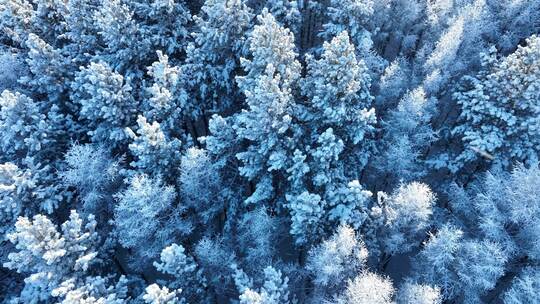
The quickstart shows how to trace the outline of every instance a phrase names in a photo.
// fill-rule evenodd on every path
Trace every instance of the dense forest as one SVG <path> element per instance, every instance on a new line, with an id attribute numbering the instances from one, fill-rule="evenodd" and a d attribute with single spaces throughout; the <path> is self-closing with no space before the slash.
<path id="1" fill-rule="evenodd" d="M 322 303 L 345 304 L 540 303 L 540 35 L 540 0 L 0 0 L 0 303 L 122 304 L 127 303 L 234 303 L 249 304 Z"/>

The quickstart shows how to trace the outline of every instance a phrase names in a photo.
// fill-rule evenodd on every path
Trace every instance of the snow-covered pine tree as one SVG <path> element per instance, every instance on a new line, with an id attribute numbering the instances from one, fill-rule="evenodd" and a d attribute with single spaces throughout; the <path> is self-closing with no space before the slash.
<path id="1" fill-rule="evenodd" d="M 279 25 L 268 11 L 263 11 L 262 15 L 258 16 L 259 24 L 254 27 L 249 39 L 251 58 L 242 60 L 242 64 L 247 74 L 237 79 L 239 85 L 246 97 L 247 109 L 235 115 L 233 127 L 239 139 L 245 141 L 245 148 L 235 155 L 241 162 L 239 169 L 240 173 L 256 184 L 254 193 L 247 199 L 245 203 L 257 203 L 269 200 L 275 196 L 272 175 L 278 174 L 284 170 L 288 161 L 291 143 L 292 121 L 292 115 L 294 100 L 292 89 L 299 77 L 300 64 L 297 60 L 294 48 L 294 36 L 289 30 Z"/>
<path id="2" fill-rule="evenodd" d="M 99 238 L 96 232 L 96 222 L 90 214 L 86 222 L 73 210 L 68 220 L 62 224 L 60 230 L 46 216 L 37 215 L 30 219 L 22 216 L 18 219 L 13 232 L 8 235 L 8 240 L 16 246 L 17 250 L 9 254 L 4 266 L 26 276 L 25 285 L 20 294 L 12 301 L 26 303 L 43 302 L 78 303 L 84 299 L 89 300 L 94 299 L 99 304 L 98 298 L 109 303 L 126 303 L 120 300 L 125 297 L 125 288 L 121 278 L 117 286 L 109 285 L 109 279 L 103 277 L 91 275 L 91 270 L 98 261 Z"/>
<path id="3" fill-rule="evenodd" d="M 71 84 L 72 91 L 71 99 L 80 105 L 79 114 L 80 118 L 84 123 L 85 130 L 92 142 L 114 148 L 125 147 L 128 137 L 124 130 L 127 127 L 134 125 L 136 118 L 136 110 L 139 104 L 132 94 L 132 88 L 130 84 L 130 78 L 125 78 L 120 74 L 114 71 L 107 63 L 101 61 L 96 63 L 92 62 L 86 67 L 81 67 L 74 80 Z"/>
<path id="4" fill-rule="evenodd" d="M 186 48 L 186 60 L 183 67 L 190 94 L 196 100 L 192 115 L 199 115 L 208 111 L 220 113 L 229 110 L 236 110 L 240 105 L 235 103 L 240 95 L 235 79 L 235 75 L 240 67 L 240 58 L 246 56 L 248 52 L 248 46 L 246 40 L 246 35 L 251 28 L 253 16 L 251 11 L 243 0 L 209 0 L 204 2 L 199 14 L 194 17 L 196 31 L 192 32 L 193 40 Z"/>
<path id="5" fill-rule="evenodd" d="M 372 147 L 371 137 L 376 119 L 374 111 L 370 106 L 373 99 L 370 93 L 370 79 L 364 61 L 356 59 L 355 50 L 346 32 L 342 32 L 330 42 L 325 42 L 321 59 L 307 58 L 308 66 L 307 76 L 302 83 L 302 91 L 307 98 L 307 102 L 296 107 L 295 116 L 299 121 L 299 126 L 295 132 L 297 147 L 292 158 L 292 163 L 287 170 L 292 184 L 287 194 L 288 205 L 293 218 L 291 233 L 296 236 L 298 243 L 304 243 L 313 236 L 320 239 L 320 228 L 331 223 L 347 223 L 359 227 L 362 223 L 370 192 L 364 191 L 358 182 L 362 169 L 368 161 Z"/>
<path id="6" fill-rule="evenodd" d="M 504 58 L 497 59 L 496 49 L 492 48 L 489 54 L 484 54 L 483 61 L 483 70 L 476 76 L 465 76 L 463 87 L 454 96 L 461 108 L 460 120 L 459 124 L 453 131 L 453 135 L 462 141 L 464 148 L 462 153 L 457 157 L 454 169 L 459 169 L 463 164 L 482 157 L 507 167 L 514 161 L 519 161 L 532 163 L 538 159 L 540 134 L 538 128 L 540 113 L 537 104 L 540 94 L 540 37 L 533 36 L 528 38 L 526 46 L 521 46 L 512 54 Z"/>
<path id="7" fill-rule="evenodd" d="M 137 120 L 138 127 L 137 134 L 130 129 L 132 128 L 126 128 L 126 133 L 133 141 L 128 146 L 135 159 L 130 165 L 134 167 L 138 172 L 153 176 L 159 176 L 173 184 L 178 175 L 178 170 L 180 166 L 181 154 L 181 141 L 175 138 L 170 138 L 166 136 L 161 129 L 160 124 L 156 122 L 148 123 L 144 116 L 139 116 Z"/>

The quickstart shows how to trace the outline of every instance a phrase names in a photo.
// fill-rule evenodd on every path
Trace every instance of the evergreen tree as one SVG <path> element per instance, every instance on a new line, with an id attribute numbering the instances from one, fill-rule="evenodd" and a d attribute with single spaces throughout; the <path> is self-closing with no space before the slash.
<path id="1" fill-rule="evenodd" d="M 1 36 L 0 36 L 2 43 L 20 45 L 22 45 L 27 38 L 29 33 L 34 32 L 34 25 L 32 21 L 34 13 L 34 10 L 31 2 L 24 0 L 9 0 L 0 4 L 0 10 L 2 17 L 0 20 Z"/>
<path id="2" fill-rule="evenodd" d="M 140 24 L 135 20 L 133 11 L 128 5 L 120 0 L 113 0 L 111 1 L 104 1 L 94 16 L 94 20 L 99 30 L 98 32 L 106 47 L 100 55 L 100 59 L 106 59 L 105 61 L 115 70 L 129 71 L 129 74 L 134 75 L 141 74 L 140 68 L 143 63 L 151 52 L 153 52 L 150 40 L 145 37 Z"/>
<path id="3" fill-rule="evenodd" d="M 55 169 L 50 165 L 54 164 L 54 156 L 58 151 L 55 137 L 59 135 L 51 126 L 50 119 L 40 112 L 36 103 L 31 99 L 23 94 L 4 91 L 0 96 L 0 129 L 2 134 L 0 148 L 2 152 L 2 157 L 6 162 L 11 162 L 21 170 L 26 178 L 28 187 L 23 188 L 31 193 L 23 194 L 19 192 L 20 197 L 28 197 L 22 201 L 34 212 L 43 211 L 50 213 L 57 207 L 61 199 Z"/>
<path id="4" fill-rule="evenodd" d="M 294 99 L 290 88 L 298 80 L 300 64 L 296 59 L 296 54 L 294 50 L 294 37 L 290 31 L 280 26 L 270 14 L 265 11 L 258 18 L 260 24 L 255 27 L 249 38 L 250 48 L 252 59 L 245 59 L 241 62 L 248 75 L 237 78 L 240 87 L 244 92 L 248 109 L 236 114 L 234 127 L 237 137 L 246 141 L 247 148 L 235 155 L 242 164 L 239 169 L 240 173 L 256 184 L 256 190 L 246 201 L 246 203 L 256 203 L 271 199 L 274 195 L 271 172 L 285 169 L 288 159 L 288 155 L 291 144 L 292 114 Z"/>
<path id="5" fill-rule="evenodd" d="M 169 65 L 169 57 L 160 51 L 157 51 L 158 61 L 154 62 L 148 69 L 148 75 L 152 77 L 153 81 L 153 85 L 145 89 L 148 97 L 142 104 L 146 118 L 152 121 L 157 121 L 169 135 L 184 135 L 180 129 L 185 128 L 182 122 L 190 111 L 187 94 L 182 85 L 181 78 L 183 74 L 179 67 Z"/>
<path id="6" fill-rule="evenodd" d="M 178 169 L 181 157 L 180 152 L 181 143 L 177 138 L 168 139 L 161 129 L 160 124 L 156 122 L 148 123 L 145 117 L 139 115 L 137 122 L 139 127 L 136 135 L 130 128 L 126 128 L 126 132 L 133 141 L 128 147 L 137 160 L 130 163 L 138 172 L 150 175 L 163 177 L 168 181 L 173 181 L 178 174 Z"/>
<path id="7" fill-rule="evenodd" d="M 39 111 L 38 104 L 24 94 L 10 92 L 6 90 L 0 96 L 0 129 L 2 130 L 1 143 L 1 148 L 4 160 L 19 161 L 27 156 L 36 156 L 51 143 L 53 133 L 49 137 L 50 130 L 50 125 L 46 116 Z"/>
<path id="8" fill-rule="evenodd" d="M 98 144 L 102 144 L 116 148 L 126 143 L 127 136 L 123 128 L 131 126 L 134 123 L 136 110 L 138 105 L 131 94 L 132 88 L 130 85 L 130 79 L 125 79 L 122 75 L 117 73 L 105 62 L 100 62 L 96 63 L 92 62 L 88 67 L 81 67 L 74 80 L 71 85 L 72 89 L 71 99 L 80 105 L 79 116 L 84 122 L 87 133 L 93 141 Z"/>
<path id="9" fill-rule="evenodd" d="M 362 60 L 357 60 L 354 47 L 350 42 L 347 32 L 341 32 L 338 36 L 334 37 L 331 42 L 326 42 L 323 47 L 323 52 L 320 59 L 308 58 L 308 72 L 302 88 L 304 94 L 309 100 L 309 107 L 304 115 L 310 119 L 315 130 L 319 135 L 331 129 L 345 145 L 351 148 L 357 146 L 356 153 L 360 155 L 359 159 L 349 161 L 355 161 L 354 165 L 361 167 L 366 164 L 369 149 L 368 138 L 373 129 L 375 118 L 374 110 L 370 108 L 373 98 L 370 93 L 370 77 L 367 73 L 367 68 Z"/>
<path id="10" fill-rule="evenodd" d="M 253 290 L 251 284 L 247 284 L 239 279 L 234 279 L 241 294 L 239 298 L 241 304 L 272 304 L 283 303 L 285 304 L 290 303 L 288 299 L 288 277 L 282 277 L 281 271 L 275 269 L 271 266 L 264 269 L 264 277 L 265 277 L 263 285 L 258 289 Z M 236 276 L 240 277 L 245 274 L 241 270 L 237 270 Z"/>
<path id="11" fill-rule="evenodd" d="M 31 219 L 24 217 L 20 217 L 15 225 L 15 231 L 7 235 L 9 241 L 16 245 L 17 251 L 9 254 L 8 259 L 4 266 L 17 272 L 26 275 L 24 287 L 16 301 L 31 303 L 40 301 L 48 302 L 56 298 L 62 303 L 79 303 L 77 299 L 104 297 L 112 300 L 117 298 L 114 287 L 108 287 L 100 290 L 100 286 L 106 287 L 105 278 L 89 276 L 91 267 L 97 262 L 99 237 L 95 231 L 96 222 L 90 214 L 86 224 L 76 212 L 72 211 L 68 221 L 62 224 L 60 231 L 46 216 L 37 215 Z"/>
<path id="12" fill-rule="evenodd" d="M 202 300 L 206 295 L 202 294 L 205 284 L 205 280 L 201 273 L 199 268 L 193 257 L 185 253 L 184 246 L 173 243 L 173 244 L 165 248 L 161 251 L 159 263 L 158 261 L 153 263 L 157 270 L 173 277 L 173 279 L 169 284 L 173 291 L 175 290 L 180 291 L 186 296 L 189 302 L 193 301 L 196 299 Z"/>
<path id="13" fill-rule="evenodd" d="M 344 31 L 348 32 L 353 37 L 354 45 L 364 51 L 370 50 L 372 44 L 370 32 L 366 29 L 369 22 L 369 18 L 374 14 L 374 1 L 370 0 L 348 0 L 344 2 L 333 0 L 331 0 L 328 9 L 327 7 L 329 22 L 323 25 L 324 30 L 321 34 L 327 39 L 331 37 L 336 36 Z"/>
<path id="14" fill-rule="evenodd" d="M 73 69 L 69 63 L 69 58 L 65 57 L 60 50 L 53 47 L 36 35 L 30 32 L 26 41 L 26 45 L 28 52 L 26 62 L 31 73 L 31 76 L 23 77 L 20 82 L 29 87 L 36 93 L 46 95 L 49 103 L 56 101 L 57 107 L 66 101 L 64 100 L 66 92 L 69 88 L 69 83 L 68 79 L 72 79 Z"/>
<path id="15" fill-rule="evenodd" d="M 304 4 L 300 1 L 292 0 L 265 0 L 261 1 L 251 0 L 247 0 L 250 7 L 254 8 L 256 14 L 260 14 L 262 10 L 267 9 L 276 19 L 280 24 L 289 29 L 295 34 L 295 37 L 298 37 L 301 24 L 302 24 L 302 19 L 303 17 L 300 11 Z"/>
<path id="16" fill-rule="evenodd" d="M 181 303 L 177 296 L 177 295 L 181 293 L 181 290 L 173 290 L 169 291 L 168 287 L 160 287 L 156 283 L 150 285 L 146 288 L 146 292 L 143 298 L 145 301 L 145 303 L 152 304 L 167 304 L 165 303 L 176 304 Z"/>
<path id="17" fill-rule="evenodd" d="M 141 37 L 144 41 L 148 41 L 151 50 L 162 49 L 167 55 L 180 55 L 185 46 L 189 36 L 188 27 L 192 17 L 186 6 L 184 1 L 177 1 L 159 0 L 155 1 L 149 0 L 135 0 L 127 2 L 138 25 Z"/>
<path id="18" fill-rule="evenodd" d="M 124 304 L 131 303 L 426 303 L 537 303 L 540 249 L 539 86 L 539 52 L 540 0 L 482 0 L 312 0 L 0 0 L 0 139 L 0 259 L 4 264 L 0 277 L 0 303 Z"/>
<path id="19" fill-rule="evenodd" d="M 483 61 L 484 69 L 477 77 L 468 76 L 463 79 L 468 85 L 454 95 L 461 107 L 460 124 L 453 130 L 453 134 L 462 140 L 465 150 L 456 158 L 457 170 L 463 163 L 477 159 L 480 154 L 489 160 L 496 157 L 496 162 L 506 166 L 512 161 L 534 161 L 538 158 L 537 141 L 540 137 L 537 130 L 538 120 L 538 108 L 536 104 L 540 90 L 537 79 L 540 71 L 539 38 L 533 36 L 528 38 L 526 46 L 521 46 L 512 54 L 505 58 L 496 59 L 495 49 L 491 49 L 491 54 L 486 54 Z"/>
<path id="20" fill-rule="evenodd" d="M 30 204 L 33 196 L 32 189 L 34 186 L 28 172 L 24 172 L 18 168 L 14 163 L 4 163 L 0 165 L 0 222 L 2 225 L 0 230 L 4 235 L 10 230 L 11 230 L 17 219 L 24 211 L 24 206 Z"/>
<path id="21" fill-rule="evenodd" d="M 198 15 L 194 16 L 196 31 L 192 34 L 194 41 L 189 43 L 186 49 L 186 62 L 184 66 L 191 96 L 197 99 L 195 114 L 207 110 L 219 112 L 224 111 L 234 106 L 239 106 L 233 104 L 239 95 L 237 86 L 235 82 L 235 74 L 240 66 L 240 58 L 247 55 L 248 48 L 246 40 L 246 33 L 250 30 L 253 17 L 251 10 L 247 7 L 244 0 L 211 0 L 205 1 Z"/>
<path id="22" fill-rule="evenodd" d="M 325 43 L 322 56 L 318 60 L 308 57 L 308 73 L 302 84 L 302 91 L 310 101 L 305 105 L 300 105 L 295 115 L 301 120 L 300 126 L 306 126 L 302 133 L 298 132 L 298 141 L 304 145 L 295 150 L 292 160 L 294 162 L 287 170 L 293 183 L 287 198 L 293 219 L 291 233 L 296 236 L 298 243 L 303 243 L 310 238 L 301 228 L 305 223 L 309 223 L 305 230 L 320 239 L 320 231 L 327 222 L 347 223 L 358 227 L 362 225 L 371 193 L 364 190 L 357 180 L 362 169 L 366 165 L 372 145 L 369 138 L 374 129 L 375 114 L 373 109 L 368 109 L 373 99 L 369 91 L 370 79 L 363 61 L 358 61 L 347 33 L 343 32 L 329 43 Z M 308 148 L 306 152 L 301 151 Z"/>

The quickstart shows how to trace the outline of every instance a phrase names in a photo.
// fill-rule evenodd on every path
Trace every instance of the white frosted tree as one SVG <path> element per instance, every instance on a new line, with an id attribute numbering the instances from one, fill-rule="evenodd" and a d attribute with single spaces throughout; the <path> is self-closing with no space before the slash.
<path id="1" fill-rule="evenodd" d="M 471 1 L 432 1 L 426 4 L 425 16 L 430 25 L 426 28 L 419 42 L 419 49 L 420 53 L 418 57 L 423 64 L 425 75 L 422 85 L 429 94 L 442 96 L 447 95 L 445 91 L 455 85 L 455 80 L 465 74 L 470 69 L 476 69 L 480 53 L 487 49 L 487 45 L 500 38 L 500 33 L 498 28 L 499 20 L 493 15 L 495 4 L 484 0 L 475 0 Z"/>
<path id="2" fill-rule="evenodd" d="M 472 200 L 476 217 L 474 223 L 482 235 L 490 240 L 504 245 L 505 251 L 517 259 L 526 256 L 536 262 L 540 257 L 540 247 L 536 239 L 540 230 L 538 222 L 540 215 L 540 206 L 539 201 L 540 193 L 538 189 L 540 185 L 540 170 L 536 164 L 528 168 L 523 165 L 517 165 L 511 173 L 501 172 L 492 174 L 488 173 L 483 180 L 478 192 Z"/>
<path id="3" fill-rule="evenodd" d="M 540 189 L 540 170 L 538 163 L 528 168 L 522 165 L 516 166 L 512 172 L 509 180 L 506 179 L 504 175 L 499 177 L 502 181 L 506 181 L 504 191 L 509 209 L 509 219 L 511 223 L 519 227 L 516 243 L 517 243 L 522 255 L 529 256 L 536 261 L 540 259 L 540 244 L 535 240 L 540 232 L 540 225 L 538 220 L 540 217 Z M 499 206 L 503 208 L 504 204 L 500 197 Z"/>
<path id="4" fill-rule="evenodd" d="M 498 244 L 490 241 L 467 241 L 462 244 L 462 248 L 458 254 L 457 265 L 454 265 L 460 284 L 462 284 L 461 289 L 468 303 L 476 303 L 482 294 L 493 289 L 498 281 L 505 273 L 505 264 L 508 258 L 502 247 Z"/>
<path id="5" fill-rule="evenodd" d="M 498 243 L 487 240 L 464 239 L 461 231 L 453 227 L 443 226 L 436 235 L 432 236 L 419 254 L 417 268 L 419 277 L 428 284 L 432 284 L 440 287 L 445 300 L 456 299 L 463 299 L 468 303 L 477 303 L 482 295 L 494 288 L 497 282 L 506 272 L 505 265 L 508 260 L 508 255 Z"/>
<path id="6" fill-rule="evenodd" d="M 540 269 L 531 267 L 523 270 L 519 275 L 514 278 L 510 287 L 504 294 L 503 299 L 504 304 L 510 304 L 533 303 L 540 301 L 540 297 L 537 291 L 540 283 Z"/>
<path id="7" fill-rule="evenodd" d="M 414 281 L 406 280 L 400 287 L 395 297 L 398 304 L 442 304 L 442 299 L 439 287 L 432 287 L 428 285 L 419 284 L 412 282 Z"/>
<path id="8" fill-rule="evenodd" d="M 133 250 L 134 254 L 132 258 L 133 265 L 140 268 L 151 259 L 157 257 L 160 251 L 168 244 L 174 242 L 175 238 L 190 232 L 191 226 L 181 218 L 183 207 L 176 205 L 176 193 L 174 187 L 166 185 L 158 178 L 151 178 L 144 174 L 134 176 L 129 179 L 127 188 L 116 195 L 117 201 L 114 212 L 115 217 L 114 222 L 118 236 L 118 240 L 123 247 Z"/>
<path id="9" fill-rule="evenodd" d="M 258 209 L 244 213 L 238 221 L 237 233 L 238 245 L 238 250 L 244 257 L 245 265 L 244 269 L 248 271 L 252 270 L 259 271 L 260 265 L 270 265 L 276 257 L 278 251 L 274 248 L 279 239 L 280 232 L 280 218 L 271 215 L 263 206 Z"/>
<path id="10" fill-rule="evenodd" d="M 81 203 L 80 212 L 95 214 L 99 220 L 105 220 L 101 217 L 109 217 L 112 209 L 109 203 L 112 198 L 113 193 L 117 190 L 120 178 L 120 167 L 119 162 L 113 159 L 105 148 L 90 144 L 84 145 L 73 145 L 64 155 L 66 166 L 59 174 L 66 186 L 74 187 Z"/>
<path id="11" fill-rule="evenodd" d="M 237 257 L 232 247 L 225 243 L 229 240 L 225 237 L 215 238 L 206 237 L 198 241 L 194 249 L 194 257 L 201 269 L 203 278 L 205 278 L 205 283 L 207 287 L 206 291 L 209 295 L 211 291 L 216 295 L 221 295 L 225 294 L 232 289 L 235 290 L 233 275 L 234 271 L 230 266 L 237 262 Z"/>
<path id="12" fill-rule="evenodd" d="M 368 255 L 368 252 L 363 242 L 351 227 L 345 226 L 340 226 L 333 236 L 311 249 L 309 253 L 306 268 L 311 275 L 316 286 L 315 297 L 323 297 L 332 293 L 345 287 L 347 280 L 353 278 L 365 268 Z"/>
<path id="13" fill-rule="evenodd" d="M 424 245 L 422 250 L 417 257 L 418 261 L 416 272 L 419 277 L 425 282 L 439 286 L 444 298 L 452 298 L 460 292 L 459 280 L 456 273 L 451 270 L 453 265 L 457 263 L 457 254 L 461 249 L 463 238 L 463 231 L 451 226 L 447 225 L 440 228 L 436 234 L 431 234 L 429 239 Z"/>
<path id="14" fill-rule="evenodd" d="M 432 220 L 433 210 L 436 200 L 436 198 L 430 187 L 422 183 L 413 182 L 408 184 L 403 184 L 390 195 L 383 193 L 379 193 L 377 205 L 372 208 L 372 216 L 382 218 L 382 225 L 379 229 L 379 234 L 378 238 L 381 243 L 383 252 L 387 255 L 391 255 L 397 253 L 405 253 L 410 251 L 417 247 L 425 237 Z"/>
<path id="15" fill-rule="evenodd" d="M 223 184 L 219 173 L 214 167 L 211 159 L 206 150 L 194 148 L 189 148 L 181 158 L 180 173 L 178 179 L 178 183 L 180 191 L 180 195 L 183 200 L 186 207 L 191 208 L 196 215 L 196 217 L 200 219 L 200 223 L 208 224 L 223 210 L 225 203 L 224 199 L 221 195 L 225 192 L 222 188 Z"/>
<path id="16" fill-rule="evenodd" d="M 344 293 L 335 301 L 340 304 L 362 304 L 366 303 L 381 304 L 394 304 L 393 297 L 395 290 L 390 279 L 374 273 L 367 272 L 363 272 L 351 280 L 349 280 L 347 287 Z"/>
<path id="17" fill-rule="evenodd" d="M 427 150 L 436 138 L 436 134 L 433 130 L 430 124 L 433 105 L 426 95 L 425 90 L 421 87 L 406 93 L 399 102 L 396 108 L 390 111 L 387 117 L 382 123 L 384 132 L 383 142 L 377 147 L 380 153 L 375 159 L 374 166 L 379 170 L 384 173 L 386 178 L 385 183 L 395 185 L 398 181 L 405 182 L 409 182 L 424 176 L 426 172 L 426 163 L 423 156 Z"/>
<path id="18" fill-rule="evenodd" d="M 498 294 L 502 291 L 497 288 L 504 280 L 503 275 L 516 273 L 535 266 L 539 256 L 537 237 L 539 229 L 538 223 L 539 211 L 538 204 L 540 177 L 538 165 L 529 166 L 517 165 L 512 172 L 496 171 L 487 174 L 467 191 L 455 186 L 449 193 L 453 198 L 450 204 L 451 210 L 455 217 L 452 221 L 460 224 L 460 229 L 443 226 L 423 247 L 418 258 L 419 266 L 415 270 L 423 282 L 439 286 L 445 299 L 464 299 L 470 302 L 476 301 L 488 293 Z"/>
<path id="19" fill-rule="evenodd" d="M 466 21 L 464 17 L 460 17 L 451 24 L 446 31 L 442 33 L 433 50 L 426 60 L 425 65 L 426 73 L 427 75 L 424 84 L 427 91 L 431 93 L 436 93 L 443 88 L 443 87 L 452 75 L 449 71 L 455 63 L 458 51 L 460 50 L 460 46 L 464 38 L 464 29 Z"/>

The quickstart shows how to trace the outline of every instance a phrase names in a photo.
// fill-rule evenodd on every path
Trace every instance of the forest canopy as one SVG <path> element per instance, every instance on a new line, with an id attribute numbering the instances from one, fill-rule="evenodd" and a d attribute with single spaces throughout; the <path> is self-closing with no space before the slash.
<path id="1" fill-rule="evenodd" d="M 321 303 L 347 304 L 540 303 L 540 16 L 540 0 L 2 0 L 0 8 L 0 303 L 124 304 L 225 303 L 252 304 Z"/>

